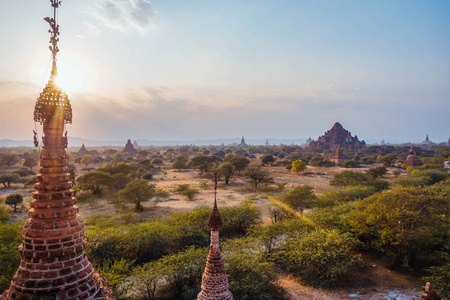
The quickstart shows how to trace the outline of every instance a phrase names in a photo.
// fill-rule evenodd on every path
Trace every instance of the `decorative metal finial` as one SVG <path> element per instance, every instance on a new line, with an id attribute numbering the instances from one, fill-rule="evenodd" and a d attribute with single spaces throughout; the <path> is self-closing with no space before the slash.
<path id="1" fill-rule="evenodd" d="M 59 40 L 58 36 L 59 36 L 60 32 L 59 31 L 59 26 L 57 23 L 57 8 L 61 5 L 61 1 L 55 0 L 50 0 L 51 4 L 53 8 L 53 18 L 48 17 L 44 18 L 45 21 L 49 23 L 50 27 L 49 33 L 51 33 L 50 44 L 49 48 L 52 54 L 52 61 L 53 59 L 52 65 L 51 80 L 53 81 L 54 79 L 57 75 L 56 60 L 56 56 L 59 51 L 58 45 L 57 44 Z"/>
<path id="2" fill-rule="evenodd" d="M 53 18 L 47 17 L 43 19 L 50 24 L 50 28 L 49 32 L 51 35 L 50 42 L 51 46 L 49 48 L 52 54 L 52 67 L 51 76 L 49 81 L 40 95 L 36 104 L 34 114 L 34 121 L 42 124 L 54 117 L 62 118 L 64 124 L 72 124 L 72 112 L 70 102 L 67 95 L 55 84 L 55 79 L 57 75 L 56 56 L 59 51 L 58 43 L 60 34 L 59 30 L 59 26 L 57 23 L 57 10 L 61 4 L 61 1 L 55 0 L 50 0 L 53 11 Z"/>

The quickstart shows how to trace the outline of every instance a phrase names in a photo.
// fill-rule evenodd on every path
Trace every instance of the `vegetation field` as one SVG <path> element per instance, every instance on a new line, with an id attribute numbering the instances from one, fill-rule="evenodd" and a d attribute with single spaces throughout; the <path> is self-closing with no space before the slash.
<path id="1" fill-rule="evenodd" d="M 441 295 L 450 295 L 450 176 L 443 163 L 450 157 L 450 148 L 438 146 L 415 150 L 424 164 L 420 167 L 408 167 L 403 164 L 410 148 L 405 146 L 375 146 L 364 148 L 356 159 L 353 153 L 343 151 L 348 158 L 343 166 L 335 166 L 325 154 L 298 146 L 239 147 L 215 146 L 140 147 L 135 155 L 124 157 L 119 148 L 88 148 L 89 153 L 80 154 L 77 149 L 69 149 L 69 166 L 76 175 L 75 185 L 80 213 L 84 218 L 88 243 L 87 254 L 96 269 L 108 279 L 118 299 L 194 299 L 200 289 L 202 273 L 205 267 L 210 231 L 206 224 L 215 198 L 214 177 L 218 176 L 217 199 L 224 224 L 220 232 L 222 250 L 231 289 L 235 299 L 419 299 L 428 280 Z M 22 223 L 26 220 L 39 158 L 38 151 L 27 148 L 2 148 L 0 152 L 0 261 L 0 292 L 7 288 L 20 260 L 17 248 L 21 242 Z"/>

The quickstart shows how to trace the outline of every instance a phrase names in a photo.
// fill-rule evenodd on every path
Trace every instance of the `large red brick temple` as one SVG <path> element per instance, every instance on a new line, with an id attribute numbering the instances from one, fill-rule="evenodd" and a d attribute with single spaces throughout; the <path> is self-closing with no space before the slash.
<path id="1" fill-rule="evenodd" d="M 31 209 L 27 212 L 30 218 L 25 222 L 22 234 L 22 244 L 18 247 L 21 258 L 20 265 L 12 280 L 9 288 L 1 295 L 0 299 L 40 300 L 45 299 L 115 299 L 111 289 L 105 279 L 95 271 L 85 254 L 86 242 L 83 219 L 78 213 L 77 201 L 74 195 L 72 176 L 69 172 L 66 150 L 67 146 L 67 132 L 64 133 L 65 124 L 72 124 L 72 111 L 68 96 L 54 83 L 57 75 L 56 60 L 56 55 L 59 51 L 57 44 L 59 33 L 59 26 L 56 21 L 57 10 L 61 3 L 59 0 L 50 0 L 53 8 L 53 18 L 44 18 L 51 26 L 50 48 L 53 60 L 52 70 L 50 79 L 41 93 L 37 100 L 34 113 L 34 120 L 43 125 L 42 150 L 40 156 L 40 168 L 33 196 L 34 200 L 30 203 Z M 35 134 L 35 145 L 39 144 Z"/>
<path id="2" fill-rule="evenodd" d="M 352 137 L 351 132 L 343 128 L 343 127 L 340 123 L 336 122 L 331 129 L 325 132 L 323 136 L 319 137 L 317 141 L 311 141 L 308 146 L 310 148 L 322 150 L 336 150 L 339 146 L 343 149 L 347 149 L 352 151 L 356 151 L 366 147 L 365 141 L 360 141 L 356 135 Z"/>
<path id="3" fill-rule="evenodd" d="M 208 227 L 211 228 L 211 240 L 209 252 L 207 259 L 205 270 L 202 277 L 202 283 L 201 290 L 197 297 L 197 300 L 234 300 L 232 293 L 229 290 L 229 283 L 221 253 L 221 249 L 219 243 L 219 230 L 223 224 L 221 216 L 217 206 L 217 202 L 215 198 L 214 203 L 214 208 L 208 219 Z M 217 180 L 216 182 L 216 189 L 217 187 Z"/>

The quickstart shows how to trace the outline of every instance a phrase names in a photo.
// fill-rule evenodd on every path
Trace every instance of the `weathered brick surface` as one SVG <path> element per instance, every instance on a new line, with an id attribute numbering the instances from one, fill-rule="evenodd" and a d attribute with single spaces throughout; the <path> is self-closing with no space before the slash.
<path id="1" fill-rule="evenodd" d="M 44 137 L 40 160 L 40 168 L 35 186 L 35 190 L 28 214 L 30 218 L 24 225 L 22 236 L 23 240 L 19 248 L 21 263 L 11 282 L 10 288 L 0 295 L 0 299 L 40 300 L 45 299 L 115 299 L 109 286 L 104 278 L 97 274 L 87 258 L 85 253 L 86 243 L 83 218 L 78 214 L 78 209 L 69 172 L 67 165 L 67 155 L 65 151 L 64 120 L 64 107 L 59 105 L 51 105 L 52 113 L 43 123 Z M 58 90 L 51 79 L 45 88 L 50 94 L 41 95 L 41 97 L 54 97 Z"/>
<path id="2" fill-rule="evenodd" d="M 229 286 L 224 264 L 222 259 L 219 241 L 219 228 L 221 227 L 222 221 L 218 210 L 216 200 L 215 202 L 213 211 L 208 220 L 208 224 L 211 228 L 211 240 L 209 253 L 207 259 L 205 270 L 202 277 L 202 283 L 201 290 L 197 297 L 197 300 L 232 300 L 233 296 L 229 290 Z"/>

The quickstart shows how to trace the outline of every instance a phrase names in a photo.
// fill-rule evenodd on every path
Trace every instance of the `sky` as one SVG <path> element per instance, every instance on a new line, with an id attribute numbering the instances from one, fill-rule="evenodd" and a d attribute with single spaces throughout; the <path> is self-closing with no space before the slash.
<path id="1" fill-rule="evenodd" d="M 333 0 L 101 0 L 63 0 L 58 16 L 61 33 L 58 58 L 59 84 L 69 95 L 73 111 L 73 124 L 68 126 L 69 136 L 98 140 L 150 139 L 157 140 L 184 140 L 244 137 L 251 139 L 279 138 L 283 139 L 318 138 L 337 121 L 362 140 L 421 142 L 427 133 L 433 142 L 448 141 L 450 133 L 450 0 L 379 0 L 375 1 Z M 42 19 L 52 14 L 49 0 L 1 0 L 0 8 L 0 139 L 32 139 L 33 112 L 36 99 L 49 77 L 50 61 L 48 24 Z"/>

